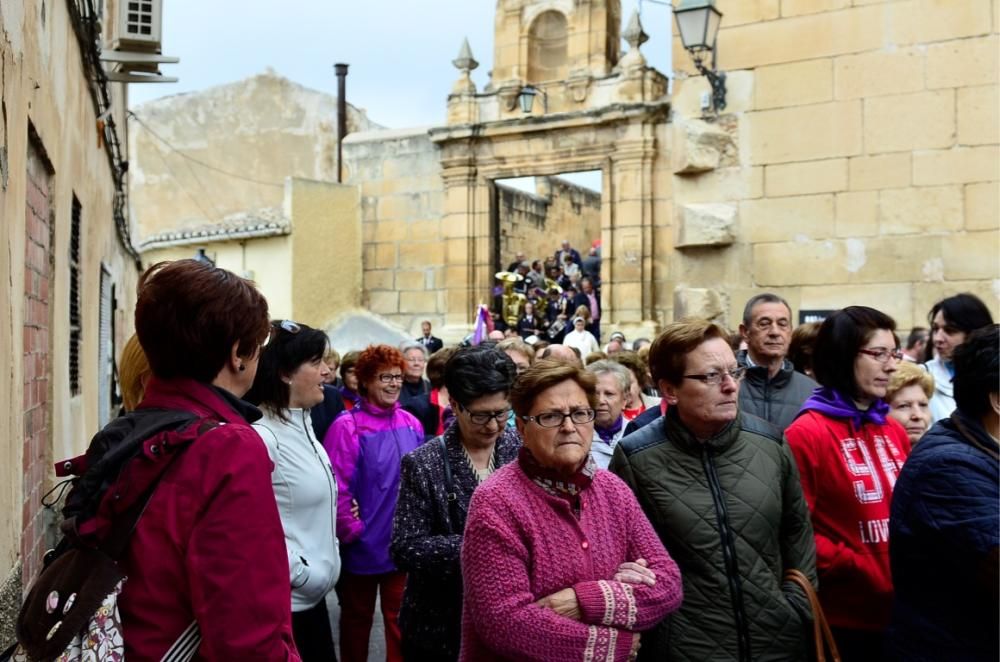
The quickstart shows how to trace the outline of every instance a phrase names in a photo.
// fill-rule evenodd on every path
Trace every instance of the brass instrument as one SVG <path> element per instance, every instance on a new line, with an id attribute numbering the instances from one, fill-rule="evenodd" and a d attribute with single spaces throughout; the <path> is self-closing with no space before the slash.
<path id="1" fill-rule="evenodd" d="M 503 282 L 502 308 L 502 313 L 504 320 L 509 327 L 517 328 L 516 327 L 523 311 L 526 300 L 526 296 L 513 290 L 515 284 L 524 280 L 523 276 L 519 274 L 505 271 L 495 273 L 495 278 Z"/>
<path id="2" fill-rule="evenodd" d="M 557 281 L 553 279 L 545 277 L 544 280 L 544 288 L 547 294 L 553 290 L 556 290 L 560 295 L 563 293 L 563 289 L 559 286 Z"/>

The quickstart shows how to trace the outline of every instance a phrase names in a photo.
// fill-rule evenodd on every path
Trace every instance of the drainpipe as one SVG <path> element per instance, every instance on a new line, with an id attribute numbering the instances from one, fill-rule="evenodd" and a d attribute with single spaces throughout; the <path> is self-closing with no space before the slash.
<path id="1" fill-rule="evenodd" d="M 334 67 L 338 83 L 337 114 L 337 182 L 342 184 L 342 143 L 347 131 L 346 83 L 346 78 L 349 64 L 337 63 Z"/>

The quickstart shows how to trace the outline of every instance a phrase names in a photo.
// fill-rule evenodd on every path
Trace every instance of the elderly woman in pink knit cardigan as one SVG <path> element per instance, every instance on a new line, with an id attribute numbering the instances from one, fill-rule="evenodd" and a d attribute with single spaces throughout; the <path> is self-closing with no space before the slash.
<path id="1" fill-rule="evenodd" d="M 476 490 L 471 501 L 461 556 L 464 590 L 461 660 L 476 662 L 492 660 L 631 660 L 638 654 L 639 632 L 651 628 L 681 604 L 682 588 L 679 570 L 664 548 L 628 487 L 612 473 L 597 468 L 590 454 L 596 398 L 594 377 L 578 367 L 544 359 L 525 371 L 515 384 L 511 398 L 524 444 L 516 461 L 502 468 Z"/>

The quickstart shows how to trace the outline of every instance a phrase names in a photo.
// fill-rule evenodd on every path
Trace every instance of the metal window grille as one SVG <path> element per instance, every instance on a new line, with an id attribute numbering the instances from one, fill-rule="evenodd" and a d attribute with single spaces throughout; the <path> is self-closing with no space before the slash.
<path id="1" fill-rule="evenodd" d="M 113 324 L 114 302 L 114 287 L 111 275 L 107 267 L 102 264 L 100 278 L 99 333 L 98 362 L 98 390 L 99 398 L 98 402 L 99 424 L 102 427 L 111 421 L 115 395 L 114 372 L 114 343 Z"/>
<path id="2" fill-rule="evenodd" d="M 154 0 L 129 0 L 128 3 L 125 25 L 127 35 L 133 35 L 152 36 L 153 30 L 155 16 L 154 11 Z"/>
<path id="3" fill-rule="evenodd" d="M 80 354 L 82 330 L 81 307 L 81 280 L 80 275 L 82 206 L 74 194 L 72 202 L 72 210 L 69 255 L 70 282 L 69 303 L 69 327 L 70 331 L 69 354 L 69 370 L 70 390 L 72 395 L 80 394 Z"/>

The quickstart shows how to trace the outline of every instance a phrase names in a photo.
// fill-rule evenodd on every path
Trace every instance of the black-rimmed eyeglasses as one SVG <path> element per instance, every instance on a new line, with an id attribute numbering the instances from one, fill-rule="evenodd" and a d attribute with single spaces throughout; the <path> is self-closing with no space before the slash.
<path id="1" fill-rule="evenodd" d="M 522 420 L 529 422 L 535 422 L 540 426 L 546 428 L 555 428 L 560 427 L 567 418 L 575 425 L 582 425 L 590 422 L 595 419 L 596 413 L 594 409 L 586 408 L 565 412 L 551 411 L 532 416 L 521 416 Z"/>
<path id="2" fill-rule="evenodd" d="M 730 370 L 720 372 L 714 371 L 703 374 L 682 375 L 684 379 L 690 379 L 700 381 L 705 384 L 715 386 L 721 384 L 725 376 L 729 376 L 734 382 L 740 382 L 746 374 L 746 367 L 738 367 Z"/>
<path id="3" fill-rule="evenodd" d="M 481 411 L 471 411 L 459 403 L 457 408 L 462 412 L 468 415 L 471 422 L 480 426 L 484 426 L 490 423 L 490 421 L 495 420 L 502 424 L 506 421 L 510 414 L 510 408 L 500 410 L 483 412 Z"/>

